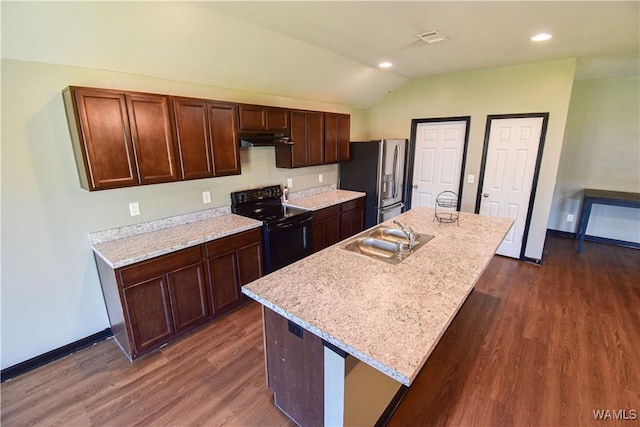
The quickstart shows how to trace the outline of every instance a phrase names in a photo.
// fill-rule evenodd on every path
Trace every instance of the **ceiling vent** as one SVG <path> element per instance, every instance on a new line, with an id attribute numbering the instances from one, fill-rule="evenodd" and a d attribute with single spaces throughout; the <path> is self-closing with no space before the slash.
<path id="1" fill-rule="evenodd" d="M 425 33 L 417 34 L 416 36 L 428 44 L 433 44 L 442 42 L 448 40 L 448 38 L 443 34 L 438 31 L 430 31 Z"/>

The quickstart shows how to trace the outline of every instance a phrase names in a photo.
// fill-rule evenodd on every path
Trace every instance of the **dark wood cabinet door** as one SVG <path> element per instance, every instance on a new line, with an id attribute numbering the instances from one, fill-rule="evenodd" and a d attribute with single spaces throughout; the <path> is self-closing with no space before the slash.
<path id="1" fill-rule="evenodd" d="M 289 117 L 289 109 L 267 107 L 266 111 L 267 119 L 267 130 L 277 132 L 285 132 L 290 130 Z"/>
<path id="2" fill-rule="evenodd" d="M 350 160 L 350 115 L 338 115 L 337 120 L 337 149 L 338 155 L 337 162 L 345 162 Z"/>
<path id="3" fill-rule="evenodd" d="M 262 106 L 250 105 L 245 105 L 241 104 L 239 107 L 239 129 L 245 131 L 263 131 L 267 130 L 267 117 L 266 108 Z"/>
<path id="4" fill-rule="evenodd" d="M 203 323 L 209 319 L 208 297 L 207 286 L 202 262 L 197 263 L 171 272 L 167 274 L 173 318 L 176 333 L 186 330 Z"/>
<path id="5" fill-rule="evenodd" d="M 319 251 L 340 241 L 340 212 L 341 214 L 340 205 L 336 205 L 313 212 L 313 221 L 312 225 L 313 229 L 313 242 L 314 252 Z"/>
<path id="6" fill-rule="evenodd" d="M 211 290 L 213 301 L 213 314 L 217 315 L 238 305 L 241 301 L 241 296 L 239 279 L 237 270 L 238 260 L 237 250 L 221 254 L 208 259 L 209 272 L 211 281 Z"/>
<path id="7" fill-rule="evenodd" d="M 364 230 L 364 198 L 360 198 L 352 201 L 343 203 L 342 206 L 340 232 L 341 236 L 341 240 L 352 236 Z"/>
<path id="8" fill-rule="evenodd" d="M 208 119 L 207 102 L 203 100 L 184 98 L 172 98 L 178 149 L 178 155 L 181 178 L 186 179 L 193 179 L 213 177 L 214 173 Z"/>
<path id="9" fill-rule="evenodd" d="M 223 176 L 241 174 L 239 147 L 236 131 L 236 118 L 235 105 L 226 103 L 208 103 L 211 142 L 213 153 L 214 172 L 215 176 Z"/>
<path id="10" fill-rule="evenodd" d="M 167 341 L 174 333 L 166 275 L 163 275 L 123 288 L 124 310 L 133 343 L 133 357 L 140 355 Z"/>
<path id="11" fill-rule="evenodd" d="M 79 173 L 83 175 L 80 181 L 90 190 L 97 190 L 137 185 L 139 181 L 129 123 L 125 94 L 113 91 L 72 87 L 64 95 L 70 127 L 75 150 L 82 151 L 83 165 L 78 164 Z"/>
<path id="12" fill-rule="evenodd" d="M 260 243 L 256 243 L 243 247 L 238 250 L 238 262 L 239 284 L 242 286 L 261 277 L 263 272 L 262 259 L 262 246 Z"/>
<path id="13" fill-rule="evenodd" d="M 308 165 L 317 165 L 324 164 L 324 117 L 323 113 L 307 113 L 306 117 L 307 119 L 307 134 L 308 156 Z"/>
<path id="14" fill-rule="evenodd" d="M 308 165 L 308 154 L 307 131 L 307 126 L 306 113 L 295 111 L 291 113 L 291 140 L 293 141 L 292 150 L 292 155 L 291 157 L 292 163 L 290 167 L 299 167 Z"/>
<path id="15" fill-rule="evenodd" d="M 240 104 L 238 107 L 238 112 L 239 122 L 238 129 L 242 131 L 261 131 L 284 132 L 289 131 L 290 127 L 289 120 L 289 110 L 284 108 L 270 107 L 265 106 Z"/>
<path id="16" fill-rule="evenodd" d="M 168 97 L 160 95 L 128 94 L 126 96 L 129 120 L 140 180 L 141 184 L 147 184 L 174 181 L 178 179 L 178 171 L 176 165 L 176 152 L 170 118 Z"/>
<path id="17" fill-rule="evenodd" d="M 337 115 L 333 114 L 325 114 L 324 137 L 325 135 L 325 163 L 336 163 L 338 160 L 338 120 Z"/>

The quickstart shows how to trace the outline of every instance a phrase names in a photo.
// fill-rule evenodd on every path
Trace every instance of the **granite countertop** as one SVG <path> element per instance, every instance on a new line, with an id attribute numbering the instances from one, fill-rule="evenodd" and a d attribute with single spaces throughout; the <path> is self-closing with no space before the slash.
<path id="1" fill-rule="evenodd" d="M 366 196 L 366 193 L 354 191 L 337 189 L 332 189 L 332 190 L 300 197 L 293 197 L 286 203 L 286 205 L 315 211 L 362 197 Z"/>
<path id="2" fill-rule="evenodd" d="M 262 226 L 262 222 L 231 213 L 189 223 L 176 225 L 163 229 L 141 233 L 105 242 L 92 244 L 93 251 L 104 259 L 113 268 L 118 268 L 165 254 L 200 244 L 223 237 Z"/>
<path id="3" fill-rule="evenodd" d="M 119 268 L 138 262 L 220 238 L 262 226 L 262 222 L 230 213 L 230 206 L 217 208 L 139 224 L 88 234 L 94 252 L 101 257 L 113 268 Z M 334 185 L 299 192 L 292 195 L 294 199 L 288 205 L 300 207 L 311 210 L 317 210 L 364 196 L 364 193 L 336 189 Z"/>
<path id="4" fill-rule="evenodd" d="M 417 207 L 393 219 L 411 226 L 417 233 L 435 235 L 433 239 L 399 264 L 393 265 L 342 249 L 339 243 L 244 286 L 243 293 L 364 362 L 406 385 L 410 385 L 418 373 L 493 256 L 512 224 L 512 220 L 477 215 L 469 213 L 460 213 L 459 224 L 439 224 L 433 221 L 434 209 Z M 394 226 L 391 219 L 385 225 Z"/>

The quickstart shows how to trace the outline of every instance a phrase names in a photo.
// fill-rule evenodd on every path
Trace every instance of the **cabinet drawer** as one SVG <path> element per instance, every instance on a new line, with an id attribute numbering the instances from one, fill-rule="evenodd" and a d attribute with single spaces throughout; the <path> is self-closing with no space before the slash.
<path id="1" fill-rule="evenodd" d="M 119 273 L 123 287 L 129 286 L 166 274 L 170 272 L 201 261 L 202 259 L 201 246 L 196 246 L 191 248 L 186 249 L 173 253 L 161 256 L 120 269 Z"/>
<path id="2" fill-rule="evenodd" d="M 313 215 L 313 221 L 321 221 L 331 217 L 338 216 L 341 210 L 339 205 L 335 205 L 330 207 L 329 207 L 313 212 L 312 217 Z"/>
<path id="3" fill-rule="evenodd" d="M 232 251 L 250 245 L 250 244 L 261 243 L 261 238 L 262 228 L 257 228 L 252 230 L 221 238 L 210 242 L 206 244 L 206 251 L 207 257 L 211 257 L 221 253 Z"/>
<path id="4" fill-rule="evenodd" d="M 343 203 L 341 207 L 342 212 L 344 212 L 358 208 L 362 208 L 364 205 L 364 197 L 362 197 L 357 199 Z"/>

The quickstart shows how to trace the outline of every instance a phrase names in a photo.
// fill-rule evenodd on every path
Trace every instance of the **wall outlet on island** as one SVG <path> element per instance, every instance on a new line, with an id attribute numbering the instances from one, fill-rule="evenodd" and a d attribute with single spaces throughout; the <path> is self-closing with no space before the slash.
<path id="1" fill-rule="evenodd" d="M 132 216 L 136 216 L 140 215 L 140 211 L 139 204 L 138 202 L 131 202 L 133 203 L 129 203 L 129 208 L 131 217 Z"/>
<path id="2" fill-rule="evenodd" d="M 567 217 L 567 222 L 573 222 L 574 220 L 574 215 L 572 214 L 568 214 Z"/>
<path id="3" fill-rule="evenodd" d="M 210 191 L 204 191 L 202 194 L 203 203 L 206 204 L 211 203 L 211 196 Z"/>
<path id="4" fill-rule="evenodd" d="M 293 180 L 292 178 L 288 178 L 287 181 L 287 186 L 288 188 L 292 188 L 293 186 Z"/>

